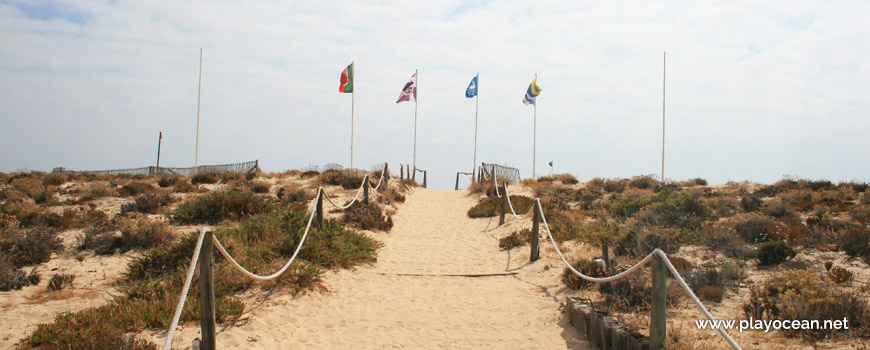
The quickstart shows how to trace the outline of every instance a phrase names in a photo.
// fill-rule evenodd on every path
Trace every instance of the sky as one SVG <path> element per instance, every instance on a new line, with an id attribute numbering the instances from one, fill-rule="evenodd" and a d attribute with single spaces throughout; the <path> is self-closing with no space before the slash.
<path id="1" fill-rule="evenodd" d="M 770 183 L 786 176 L 837 181 L 870 181 L 870 86 L 870 26 L 866 20 L 870 1 L 684 1 L 250 1 L 0 0 L 0 171 L 68 169 L 91 170 L 142 167 L 156 164 L 158 133 L 162 132 L 161 166 L 192 166 L 196 156 L 197 102 L 200 52 L 203 48 L 198 164 L 225 164 L 259 159 L 263 171 L 274 172 L 330 163 L 350 166 L 351 105 L 354 98 L 354 167 L 367 169 L 387 161 L 393 169 L 413 162 L 414 103 L 395 103 L 404 84 L 418 70 L 416 166 L 428 170 L 429 187 L 452 189 L 457 171 L 471 171 L 474 159 L 475 103 L 478 107 L 477 162 L 493 162 L 518 168 L 523 178 L 531 177 L 534 141 L 536 176 L 554 173 L 571 173 L 583 182 L 594 177 L 627 177 L 661 173 L 663 86 L 665 95 L 665 178 L 676 180 L 703 177 L 713 185 L 731 180 Z M 340 73 L 355 61 L 355 96 L 338 92 Z M 541 89 L 536 109 L 521 102 L 534 75 Z M 479 100 L 465 98 L 465 88 L 479 72 Z"/>

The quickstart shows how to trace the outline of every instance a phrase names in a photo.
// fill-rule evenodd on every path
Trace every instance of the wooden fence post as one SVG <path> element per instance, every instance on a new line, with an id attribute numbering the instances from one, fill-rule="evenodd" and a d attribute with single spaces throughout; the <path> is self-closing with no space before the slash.
<path id="1" fill-rule="evenodd" d="M 400 181 L 404 182 L 404 165 L 400 164 Z"/>
<path id="2" fill-rule="evenodd" d="M 385 163 L 385 169 L 383 174 L 384 178 L 383 178 L 385 189 L 388 187 L 388 183 L 390 175 L 388 164 L 389 163 Z"/>
<path id="3" fill-rule="evenodd" d="M 534 216 L 533 217 L 533 224 L 532 229 L 530 247 L 531 245 L 530 262 L 533 262 L 539 259 L 539 224 L 541 219 L 540 216 L 540 211 L 539 200 L 536 199 L 533 205 Z"/>
<path id="4" fill-rule="evenodd" d="M 456 190 L 458 190 L 459 178 L 460 172 L 457 172 L 456 176 L 455 189 Z"/>
<path id="5" fill-rule="evenodd" d="M 416 181 L 416 176 L 417 170 L 416 166 L 414 166 L 413 171 L 413 173 L 411 173 L 411 169 L 409 164 L 409 170 L 408 170 L 411 174 L 410 178 L 415 181 Z"/>
<path id="6" fill-rule="evenodd" d="M 657 254 L 652 260 L 652 295 L 650 325 L 650 350 L 663 350 L 667 332 L 666 313 L 666 293 L 667 269 L 661 256 Z"/>
<path id="7" fill-rule="evenodd" d="M 423 172 L 424 176 L 423 183 L 423 188 L 427 188 L 427 172 L 425 169 Z"/>
<path id="8" fill-rule="evenodd" d="M 607 275 L 610 275 L 610 268 L 611 264 L 610 263 L 609 252 L 609 248 L 607 244 L 603 244 L 602 247 L 602 251 L 603 259 L 605 263 L 605 272 L 607 272 Z"/>
<path id="9" fill-rule="evenodd" d="M 509 199 L 507 195 L 507 182 L 503 182 L 503 190 L 501 207 L 499 223 L 499 226 L 503 225 L 505 221 L 507 202 Z"/>
<path id="10" fill-rule="evenodd" d="M 317 200 L 315 205 L 317 224 L 319 229 L 323 229 L 323 192 L 322 187 L 318 189 L 317 198 Z"/>
<path id="11" fill-rule="evenodd" d="M 200 260 L 200 271 L 201 333 L 202 339 L 200 347 L 203 350 L 214 350 L 216 345 L 215 334 L 215 308 L 214 279 L 213 240 L 212 242 L 213 231 L 207 231 L 202 243 Z"/>
<path id="12" fill-rule="evenodd" d="M 368 175 L 365 175 L 363 180 L 364 196 L 363 203 L 366 205 L 370 204 L 369 203 L 369 184 Z"/>

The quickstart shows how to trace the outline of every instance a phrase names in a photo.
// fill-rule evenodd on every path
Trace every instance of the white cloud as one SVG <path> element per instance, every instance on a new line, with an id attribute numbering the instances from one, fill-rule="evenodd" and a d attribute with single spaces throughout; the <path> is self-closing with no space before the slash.
<path id="1" fill-rule="evenodd" d="M 785 6 L 752 2 L 580 3 L 567 1 L 505 2 L 211 2 L 59 1 L 46 3 L 57 12 L 43 20 L 26 14 L 15 1 L 0 1 L 0 142 L 0 172 L 24 168 L 48 170 L 57 165 L 77 169 L 143 166 L 154 162 L 157 132 L 165 132 L 161 164 L 185 166 L 193 163 L 199 47 L 205 47 L 200 145 L 200 163 L 225 163 L 259 158 L 266 170 L 276 171 L 313 164 L 349 163 L 350 96 L 337 93 L 339 72 L 352 60 L 356 62 L 355 164 L 366 167 L 377 162 L 406 163 L 412 159 L 413 104 L 394 104 L 399 90 L 415 69 L 421 69 L 417 165 L 430 170 L 430 184 L 450 188 L 456 171 L 468 171 L 472 156 L 474 103 L 462 95 L 471 77 L 480 72 L 480 116 L 477 161 L 505 162 L 519 167 L 525 177 L 531 173 L 532 109 L 521 104 L 522 95 L 535 72 L 543 89 L 538 106 L 537 171 L 544 174 L 548 160 L 555 160 L 556 171 L 572 172 L 583 178 L 658 173 L 660 168 L 662 51 L 668 51 L 666 176 L 677 179 L 702 176 L 714 183 L 733 180 L 773 181 L 785 173 L 836 180 L 867 179 L 868 130 L 868 47 L 864 43 L 870 32 L 861 17 L 869 8 L 864 2 L 798 2 Z M 83 17 L 84 23 L 63 19 L 66 12 Z"/>

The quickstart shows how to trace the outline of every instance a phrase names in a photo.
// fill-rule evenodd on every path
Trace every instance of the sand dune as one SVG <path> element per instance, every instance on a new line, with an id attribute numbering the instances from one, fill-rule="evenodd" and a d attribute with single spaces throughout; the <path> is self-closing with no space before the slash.
<path id="1" fill-rule="evenodd" d="M 295 298 L 287 295 L 268 297 L 245 315 L 246 322 L 240 326 L 219 327 L 217 341 L 220 348 L 275 348 L 372 349 L 406 348 L 495 349 L 592 349 L 568 324 L 560 310 L 558 271 L 562 270 L 542 261 L 518 270 L 528 259 L 528 253 L 521 249 L 515 250 L 513 256 L 498 249 L 493 220 L 467 218 L 466 211 L 477 201 L 462 191 L 416 189 L 394 217 L 395 226 L 390 233 L 371 233 L 385 244 L 375 265 L 355 269 L 331 272 L 324 279 L 330 291 L 324 294 L 313 293 Z M 174 348 L 189 348 L 193 338 L 200 336 L 197 324 L 188 324 L 176 334 Z M 452 277 L 439 275 L 504 273 L 508 268 L 519 274 L 485 277 Z M 147 338 L 161 344 L 166 332 L 152 332 Z M 422 274 L 426 276 L 410 276 L 401 274 Z"/>

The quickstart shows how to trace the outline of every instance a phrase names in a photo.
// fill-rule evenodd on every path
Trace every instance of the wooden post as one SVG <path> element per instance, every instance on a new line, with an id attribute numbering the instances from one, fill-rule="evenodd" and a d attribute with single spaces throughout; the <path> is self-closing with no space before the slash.
<path id="1" fill-rule="evenodd" d="M 657 255 L 653 258 L 652 265 L 652 295 L 650 325 L 650 349 L 655 350 L 664 349 L 664 345 L 666 337 L 666 293 L 667 269 L 661 256 Z"/>
<path id="2" fill-rule="evenodd" d="M 323 196 L 322 187 L 318 189 L 317 196 L 317 200 L 315 206 L 316 216 L 318 228 L 321 229 L 323 228 Z"/>
<path id="3" fill-rule="evenodd" d="M 611 267 L 609 255 L 609 248 L 607 244 L 603 244 L 602 247 L 602 253 L 603 259 L 605 262 L 605 270 L 609 276 L 610 273 L 610 267 Z"/>
<path id="4" fill-rule="evenodd" d="M 424 176 L 423 183 L 423 188 L 427 188 L 427 171 L 424 170 L 423 172 Z"/>
<path id="5" fill-rule="evenodd" d="M 540 216 L 540 209 L 539 200 L 536 199 L 533 206 L 534 215 L 533 218 L 533 224 L 532 229 L 530 247 L 531 245 L 530 262 L 533 262 L 539 259 L 539 224 L 541 219 Z"/>
<path id="6" fill-rule="evenodd" d="M 363 180 L 364 196 L 363 203 L 366 205 L 370 204 L 369 203 L 369 184 L 368 175 L 365 175 Z"/>
<path id="7" fill-rule="evenodd" d="M 212 242 L 213 231 L 208 231 L 203 240 L 201 249 L 200 274 L 201 330 L 202 339 L 200 348 L 203 350 L 214 350 L 216 342 L 215 339 L 215 306 L 214 283 L 214 277 L 213 240 Z"/>
<path id="8" fill-rule="evenodd" d="M 458 190 L 459 178 L 460 172 L 457 172 L 456 176 L 455 189 L 456 190 Z"/>
<path id="9" fill-rule="evenodd" d="M 384 184 L 384 188 L 385 190 L 388 186 L 388 183 L 390 175 L 388 164 L 389 163 L 385 163 L 384 168 L 385 166 L 385 169 L 383 173 L 384 179 L 383 177 Z"/>
<path id="10" fill-rule="evenodd" d="M 404 182 L 404 165 L 400 164 L 400 181 L 403 182 Z"/>
<path id="11" fill-rule="evenodd" d="M 494 176 L 494 172 L 493 171 L 492 182 L 493 196 L 497 195 L 498 191 L 498 188 L 496 176 Z"/>
<path id="12" fill-rule="evenodd" d="M 411 179 L 415 181 L 416 180 L 416 176 L 417 170 L 416 166 L 414 166 L 413 171 L 411 178 Z"/>
<path id="13" fill-rule="evenodd" d="M 161 148 L 162 140 L 162 132 L 163 131 L 159 132 L 158 148 L 157 157 L 157 164 L 156 162 L 157 173 L 159 173 L 160 157 Z"/>
<path id="14" fill-rule="evenodd" d="M 507 182 L 503 182 L 503 190 L 501 208 L 499 223 L 499 226 L 503 225 L 505 221 L 506 210 L 508 198 L 506 189 L 507 187 Z"/>

